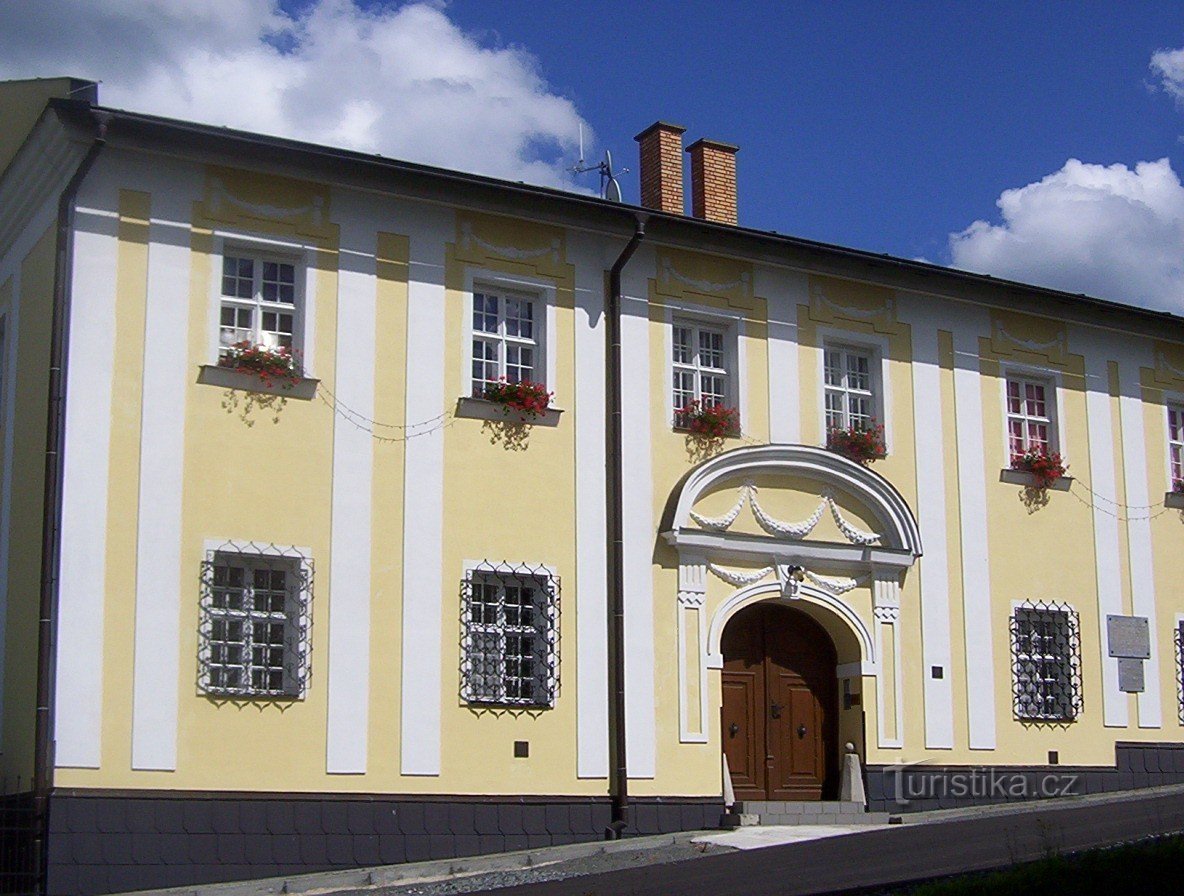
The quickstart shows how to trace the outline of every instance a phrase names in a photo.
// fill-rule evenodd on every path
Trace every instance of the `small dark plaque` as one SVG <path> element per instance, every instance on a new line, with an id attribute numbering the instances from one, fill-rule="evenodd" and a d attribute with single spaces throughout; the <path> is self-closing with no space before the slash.
<path id="1" fill-rule="evenodd" d="M 515 758 L 529 758 L 529 742 L 525 741 L 514 741 L 514 752 L 513 754 Z"/>

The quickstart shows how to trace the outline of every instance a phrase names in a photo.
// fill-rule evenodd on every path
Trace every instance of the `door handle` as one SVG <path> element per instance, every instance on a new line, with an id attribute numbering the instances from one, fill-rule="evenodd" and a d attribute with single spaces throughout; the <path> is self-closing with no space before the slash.
<path id="1" fill-rule="evenodd" d="M 770 706 L 771 717 L 774 719 L 780 719 L 782 716 L 782 712 L 783 706 L 773 702 Z"/>
<path id="2" fill-rule="evenodd" d="M 807 732 L 807 728 L 803 723 L 798 725 L 797 732 L 799 739 L 804 738 Z"/>
<path id="3" fill-rule="evenodd" d="M 739 725 L 734 722 L 729 725 L 729 733 L 731 737 L 735 737 L 739 731 Z"/>

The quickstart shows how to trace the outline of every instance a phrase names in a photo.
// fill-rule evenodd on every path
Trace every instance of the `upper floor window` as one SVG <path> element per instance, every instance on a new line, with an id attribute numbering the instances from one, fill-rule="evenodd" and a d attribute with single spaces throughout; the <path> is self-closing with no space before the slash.
<path id="1" fill-rule="evenodd" d="M 530 706 L 550 706 L 554 704 L 558 681 L 558 579 L 547 569 L 504 565 L 482 564 L 468 571 L 462 584 L 464 636 L 462 658 L 462 698 L 469 703 Z"/>
<path id="2" fill-rule="evenodd" d="M 299 297 L 296 278 L 298 266 L 290 261 L 228 248 L 222 259 L 219 354 L 224 355 L 236 344 L 260 345 L 274 350 L 282 348 L 293 350 L 298 349 Z"/>
<path id="3" fill-rule="evenodd" d="M 727 405 L 730 401 L 730 378 L 726 334 L 722 329 L 685 321 L 673 323 L 673 410 L 677 413 L 696 401 L 707 407 Z"/>
<path id="4" fill-rule="evenodd" d="M 1012 459 L 1030 453 L 1050 454 L 1055 450 L 1053 422 L 1053 393 L 1051 385 L 1046 381 L 1021 377 L 1009 377 L 1006 382 L 1007 417 L 1009 450 Z"/>
<path id="5" fill-rule="evenodd" d="M 824 349 L 824 378 L 826 430 L 869 429 L 873 427 L 876 414 L 876 400 L 873 355 L 866 349 L 829 346 Z"/>
<path id="6" fill-rule="evenodd" d="M 483 397 L 486 387 L 503 379 L 509 382 L 540 382 L 546 379 L 542 363 L 541 321 L 542 303 L 534 296 L 478 287 L 473 293 L 471 393 L 474 397 Z"/>
<path id="7" fill-rule="evenodd" d="M 308 677 L 308 625 L 311 590 L 311 563 L 299 555 L 260 553 L 226 545 L 209 553 L 202 567 L 202 616 L 199 678 L 202 689 L 211 694 L 233 696 L 301 696 Z"/>
<path id="8" fill-rule="evenodd" d="M 1058 604 L 1038 604 L 1015 607 L 1011 623 L 1014 713 L 1019 720 L 1073 720 L 1079 715 L 1082 707 L 1080 672 L 1080 646 L 1077 614 L 1069 607 Z"/>
<path id="9" fill-rule="evenodd" d="M 1177 404 L 1168 406 L 1168 435 L 1169 457 L 1171 484 L 1174 491 L 1184 491 L 1184 405 Z"/>

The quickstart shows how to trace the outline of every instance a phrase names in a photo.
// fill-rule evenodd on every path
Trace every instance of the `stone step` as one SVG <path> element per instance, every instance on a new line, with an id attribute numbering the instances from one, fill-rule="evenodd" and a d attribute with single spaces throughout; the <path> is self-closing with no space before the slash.
<path id="1" fill-rule="evenodd" d="M 867 813 L 861 803 L 837 801 L 740 801 L 733 808 L 733 813 L 739 824 L 744 825 L 863 824 L 887 823 L 888 813 Z"/>

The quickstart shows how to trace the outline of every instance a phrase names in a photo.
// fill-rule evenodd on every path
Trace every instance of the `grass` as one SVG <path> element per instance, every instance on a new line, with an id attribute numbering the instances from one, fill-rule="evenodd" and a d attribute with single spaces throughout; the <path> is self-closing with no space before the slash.
<path id="1" fill-rule="evenodd" d="M 921 885 L 904 891 L 909 896 L 1082 896 L 1113 896 L 1130 893 L 1162 893 L 1179 892 L 1184 871 L 1184 835 L 1179 834 L 1128 845 L 1087 851 L 1067 856 L 1055 856 L 1000 871 L 966 875 Z"/>

